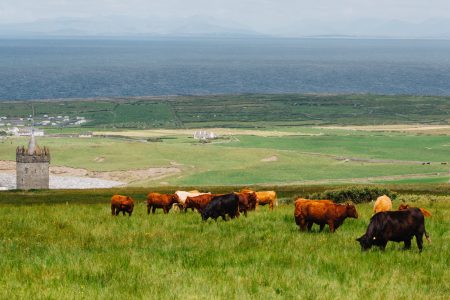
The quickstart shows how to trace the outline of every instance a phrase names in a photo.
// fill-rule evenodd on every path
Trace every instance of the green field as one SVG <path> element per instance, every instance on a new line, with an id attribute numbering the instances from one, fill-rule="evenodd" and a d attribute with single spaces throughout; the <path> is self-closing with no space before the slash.
<path id="1" fill-rule="evenodd" d="M 265 206 L 259 211 L 229 222 L 217 221 L 202 222 L 197 212 L 147 215 L 145 207 L 140 200 L 132 217 L 111 217 L 108 202 L 90 205 L 70 203 L 66 204 L 0 205 L 1 228 L 0 299 L 42 298 L 59 299 L 88 298 L 103 299 L 117 298 L 188 299 L 234 298 L 253 299 L 269 298 L 290 299 L 446 299 L 450 293 L 450 198 L 440 196 L 414 196 L 400 195 L 394 206 L 403 199 L 429 209 L 434 216 L 426 219 L 426 227 L 432 239 L 432 244 L 425 242 L 423 253 L 419 255 L 415 241 L 411 250 L 403 252 L 401 244 L 389 243 L 385 253 L 375 249 L 362 253 L 355 239 L 364 233 L 371 215 L 371 204 L 357 205 L 360 218 L 347 220 L 335 233 L 324 232 L 300 233 L 293 221 L 293 205 L 281 205 L 271 214 Z"/>
<path id="2" fill-rule="evenodd" d="M 401 182 L 411 180 L 415 182 L 448 182 L 449 174 L 448 154 L 449 148 L 449 136 L 382 132 L 358 132 L 345 133 L 341 130 L 302 128 L 302 132 L 313 133 L 319 135 L 268 136 L 238 135 L 204 144 L 197 142 L 189 136 L 180 134 L 167 137 L 161 136 L 163 142 L 148 142 L 144 139 L 127 139 L 96 137 L 90 139 L 72 138 L 38 138 L 39 144 L 48 146 L 52 153 L 52 166 L 65 166 L 93 171 L 119 171 L 136 170 L 159 167 L 177 167 L 181 172 L 163 177 L 141 177 L 128 183 L 133 186 L 158 186 L 163 182 L 167 185 L 223 185 L 282 184 L 340 183 Z M 10 138 L 0 144 L 0 160 L 15 160 L 15 146 L 28 143 L 25 138 Z M 422 162 L 431 162 L 423 166 Z M 275 157 L 271 162 L 266 160 Z M 280 129 L 274 132 L 284 132 Z"/>
<path id="3" fill-rule="evenodd" d="M 381 96 L 375 95 L 236 95 L 232 96 L 141 98 L 32 102 L 37 116 L 50 115 L 85 116 L 90 122 L 83 127 L 45 129 L 50 136 L 36 138 L 39 144 L 49 146 L 51 153 L 51 167 L 67 167 L 89 171 L 91 177 L 105 178 L 107 174 L 139 174 L 123 178 L 126 188 L 83 190 L 41 190 L 0 192 L 0 273 L 0 299 L 85 299 L 137 298 L 148 299 L 273 299 L 448 299 L 450 294 L 450 216 L 449 129 L 400 131 L 339 127 L 345 125 L 432 124 L 449 125 L 450 97 Z M 369 203 L 356 206 L 361 218 L 347 220 L 335 234 L 324 232 L 300 233 L 294 223 L 292 202 L 295 197 L 351 185 L 379 183 L 399 194 L 394 207 L 403 200 L 431 211 L 433 216 L 425 220 L 432 244 L 425 243 L 423 253 L 419 255 L 415 241 L 411 251 L 403 251 L 400 244 L 389 243 L 385 253 L 375 249 L 363 254 L 355 239 L 363 234 L 369 222 L 372 207 Z M 170 193 L 179 189 L 196 189 L 218 193 L 236 191 L 246 186 L 277 191 L 281 205 L 272 214 L 265 208 L 233 221 L 202 222 L 197 212 L 146 215 L 144 200 L 149 191 Z M 138 203 L 131 218 L 110 216 L 109 199 L 115 193 L 131 195 Z M 15 147 L 28 143 L 26 138 L 0 138 L 0 162 L 5 168 L 15 161 Z M 17 117 L 30 114 L 31 102 L 0 102 L 0 116 Z M 194 128 L 210 128 L 231 131 L 211 143 L 200 143 L 192 138 Z M 178 173 L 155 177 L 145 175 L 145 169 L 158 168 L 179 168 Z M 99 131 L 94 138 L 78 138 L 77 133 L 88 131 Z M 166 130 L 132 131 L 145 128 Z M 317 127 L 324 125 L 339 125 L 335 128 Z"/>
<path id="4" fill-rule="evenodd" d="M 24 117 L 30 115 L 34 109 L 36 117 L 41 117 L 46 114 L 50 116 L 65 115 L 72 117 L 81 116 L 91 121 L 82 126 L 89 127 L 132 128 L 178 128 L 223 127 L 265 128 L 275 125 L 288 126 L 319 125 L 337 124 L 341 125 L 382 124 L 449 124 L 450 97 L 414 96 L 390 96 L 359 94 L 353 95 L 313 95 L 291 94 L 269 95 L 249 94 L 247 95 L 188 96 L 150 97 L 128 98 L 73 99 L 69 101 L 65 100 L 0 102 L 1 116 L 14 117 Z"/>

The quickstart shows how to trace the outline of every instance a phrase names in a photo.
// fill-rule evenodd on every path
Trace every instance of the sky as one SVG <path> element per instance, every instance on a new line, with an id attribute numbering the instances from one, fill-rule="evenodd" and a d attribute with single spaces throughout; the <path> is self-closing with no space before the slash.
<path id="1" fill-rule="evenodd" d="M 228 31 L 242 31 L 253 33 L 286 36 L 297 36 L 321 34 L 334 34 L 365 35 L 388 34 L 392 30 L 394 34 L 413 34 L 418 31 L 424 35 L 450 35 L 450 30 L 442 27 L 450 24 L 450 0 L 266 0 L 88 0 L 0 0 L 0 32 L 14 29 L 23 30 L 34 29 L 19 27 L 23 23 L 38 23 L 42 26 L 35 25 L 36 31 L 51 30 L 51 27 L 63 30 L 75 29 L 84 32 L 98 33 L 105 30 L 111 33 L 122 31 L 119 27 L 115 28 L 114 23 L 125 22 L 129 27 L 129 31 L 137 33 L 156 33 L 167 34 L 174 33 L 182 27 L 189 32 Z M 71 24 L 67 26 L 67 20 L 72 20 Z M 423 25 L 427 28 L 417 28 Z"/>

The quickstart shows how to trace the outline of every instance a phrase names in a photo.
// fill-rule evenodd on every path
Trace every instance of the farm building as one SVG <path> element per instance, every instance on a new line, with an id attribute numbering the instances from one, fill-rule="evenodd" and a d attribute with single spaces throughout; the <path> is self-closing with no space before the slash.
<path id="1" fill-rule="evenodd" d="M 33 136 L 31 135 L 38 136 L 44 136 L 44 131 L 40 129 L 36 129 L 29 127 L 14 127 L 12 128 L 8 128 L 7 133 L 11 134 L 15 136 Z"/>
<path id="2" fill-rule="evenodd" d="M 194 139 L 203 140 L 213 139 L 217 138 L 217 135 L 211 131 L 199 130 L 194 133 Z"/>

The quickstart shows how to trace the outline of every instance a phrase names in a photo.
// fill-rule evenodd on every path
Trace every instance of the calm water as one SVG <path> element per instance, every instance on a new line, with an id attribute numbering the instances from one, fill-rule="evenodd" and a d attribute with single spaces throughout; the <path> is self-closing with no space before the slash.
<path id="1" fill-rule="evenodd" d="M 4 40 L 0 41 L 0 99 L 74 98 L 79 97 L 234 93 L 361 93 L 450 95 L 450 41 L 385 40 L 289 39 L 248 39 L 144 40 Z"/>

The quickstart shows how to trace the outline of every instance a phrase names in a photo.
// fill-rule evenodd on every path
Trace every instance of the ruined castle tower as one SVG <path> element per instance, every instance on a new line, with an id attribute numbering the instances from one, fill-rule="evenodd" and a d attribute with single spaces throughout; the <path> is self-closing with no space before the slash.
<path id="1" fill-rule="evenodd" d="M 28 149 L 23 146 L 16 148 L 16 169 L 17 189 L 21 189 L 25 190 L 32 189 L 49 189 L 49 173 L 50 153 L 47 147 L 42 148 L 37 145 L 35 139 L 34 134 L 32 134 L 29 142 Z"/>

